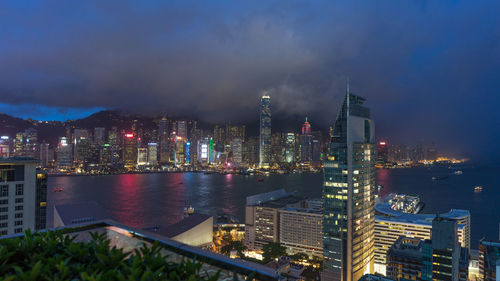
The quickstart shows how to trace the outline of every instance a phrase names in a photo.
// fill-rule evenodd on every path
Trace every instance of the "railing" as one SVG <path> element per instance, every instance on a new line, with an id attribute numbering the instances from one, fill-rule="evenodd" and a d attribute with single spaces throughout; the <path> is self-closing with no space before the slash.
<path id="1" fill-rule="evenodd" d="M 219 271 L 220 273 L 220 280 L 261 280 L 265 281 L 278 280 L 286 280 L 286 277 L 281 276 L 274 270 L 262 265 L 237 259 L 232 259 L 226 256 L 209 251 L 184 244 L 148 231 L 135 229 L 121 224 L 111 220 L 87 222 L 42 231 L 60 230 L 65 234 L 77 236 L 76 241 L 81 242 L 89 241 L 91 232 L 105 233 L 110 240 L 112 246 L 130 251 L 143 245 L 151 245 L 156 240 L 164 250 L 163 253 L 167 256 L 167 260 L 175 262 L 179 262 L 184 259 L 191 259 L 203 264 L 202 271 L 210 274 L 214 274 Z M 16 234 L 1 237 L 0 239 L 6 239 L 23 236 L 23 234 Z"/>

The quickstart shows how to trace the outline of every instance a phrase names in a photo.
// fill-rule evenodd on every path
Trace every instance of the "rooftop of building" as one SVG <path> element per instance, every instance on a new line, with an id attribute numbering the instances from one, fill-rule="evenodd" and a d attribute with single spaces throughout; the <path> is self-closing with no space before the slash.
<path id="1" fill-rule="evenodd" d="M 251 196 L 247 197 L 246 201 L 248 206 L 258 206 L 272 208 L 283 208 L 289 205 L 304 202 L 304 198 L 299 197 L 294 194 L 290 192 L 286 192 L 285 189 L 280 189 L 274 191 L 258 194 Z"/>
<path id="2" fill-rule="evenodd" d="M 424 220 L 433 222 L 432 221 L 436 216 L 436 214 L 417 214 L 405 213 L 401 211 L 393 210 L 390 204 L 384 203 L 380 203 L 375 205 L 376 214 L 380 217 L 391 217 L 398 218 L 402 220 L 411 221 L 420 221 Z M 447 219 L 457 220 L 466 218 L 470 216 L 470 210 L 452 209 L 446 213 L 439 214 L 440 217 Z"/>
<path id="3" fill-rule="evenodd" d="M 483 238 L 480 240 L 480 244 L 485 245 L 483 246 L 488 246 L 493 247 L 500 248 L 500 241 L 496 240 L 490 240 Z"/>
<path id="4" fill-rule="evenodd" d="M 92 201 L 86 202 L 62 205 L 55 205 L 54 207 L 61 220 L 64 225 L 69 225 L 77 223 L 97 221 L 108 219 L 112 218 L 109 212 L 96 202 Z"/>
<path id="5" fill-rule="evenodd" d="M 422 255 L 422 249 L 423 241 L 419 239 L 415 238 L 411 238 L 402 236 L 395 241 L 389 250 L 387 254 L 392 255 L 409 257 L 420 258 Z"/>
<path id="6" fill-rule="evenodd" d="M 295 204 L 300 202 L 304 200 L 303 199 L 294 195 L 290 195 L 290 196 L 285 197 L 272 201 L 265 202 L 261 204 L 257 205 L 259 206 L 271 208 L 282 208 L 286 207 L 291 204 Z"/>
<path id="7" fill-rule="evenodd" d="M 400 224 L 403 223 L 407 225 L 424 226 L 428 226 L 430 229 L 432 226 L 432 219 L 434 218 L 422 217 L 403 216 L 395 217 L 388 217 L 379 215 L 375 215 L 375 221 L 378 222 L 396 223 Z M 466 226 L 463 224 L 457 224 L 457 227 L 459 230 L 464 228 Z M 409 215 L 414 215 L 412 214 L 406 214 Z"/>
<path id="8" fill-rule="evenodd" d="M 153 227 L 145 228 L 145 230 L 156 233 L 165 237 L 172 238 L 186 232 L 204 222 L 213 217 L 205 214 L 194 213 L 174 224 L 165 227 L 161 226 L 157 226 Z"/>
<path id="9" fill-rule="evenodd" d="M 7 164 L 26 163 L 36 163 L 40 162 L 36 159 L 32 157 L 18 156 L 15 156 L 11 157 L 0 157 L 0 164 Z"/>
<path id="10" fill-rule="evenodd" d="M 270 192 L 262 193 L 253 195 L 246 198 L 246 204 L 250 206 L 260 205 L 261 204 L 270 201 L 272 201 L 292 195 L 293 194 L 285 191 L 287 190 L 283 189 L 279 189 Z"/>
<path id="11" fill-rule="evenodd" d="M 362 276 L 358 281 L 391 281 L 394 280 L 383 276 L 371 274 L 366 274 Z"/>
<path id="12" fill-rule="evenodd" d="M 496 266 L 500 260 L 500 241 L 491 240 L 487 240 L 483 238 L 483 239 L 480 240 L 480 248 L 481 250 L 481 245 L 485 246 L 485 251 L 484 258 L 485 256 L 485 261 L 488 265 L 489 266 Z"/>
<path id="13" fill-rule="evenodd" d="M 310 208 L 306 208 L 290 207 L 286 207 L 281 210 L 286 211 L 299 212 L 303 213 L 318 214 L 322 215 L 322 211 L 317 209 Z"/>

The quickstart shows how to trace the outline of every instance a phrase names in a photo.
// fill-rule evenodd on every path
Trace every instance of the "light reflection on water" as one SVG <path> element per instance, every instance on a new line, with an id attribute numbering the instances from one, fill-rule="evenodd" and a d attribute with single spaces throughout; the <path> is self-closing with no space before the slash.
<path id="1" fill-rule="evenodd" d="M 272 175 L 264 177 L 264 182 L 257 182 L 256 176 L 206 174 L 198 173 L 158 173 L 156 174 L 131 174 L 102 176 L 49 177 L 49 207 L 48 222 L 52 223 L 53 205 L 90 201 L 96 201 L 109 211 L 116 220 L 134 227 L 147 227 L 155 225 L 166 225 L 174 223 L 181 219 L 184 208 L 190 205 L 194 207 L 196 211 L 213 215 L 223 213 L 231 214 L 244 222 L 244 211 L 247 196 L 282 188 L 291 191 L 296 191 L 301 195 L 311 198 L 321 198 L 322 174 L 304 174 Z M 450 175 L 451 171 L 445 168 L 416 168 L 413 169 L 377 170 L 377 183 L 385 186 L 381 191 L 382 197 L 391 192 L 411 194 L 419 194 L 426 205 L 424 212 L 428 213 L 437 211 L 444 212 L 452 208 L 472 210 L 472 246 L 484 235 L 495 240 L 498 235 L 498 224 L 500 220 L 500 212 L 497 207 L 498 198 L 500 198 L 500 187 L 496 180 L 498 171 L 494 169 L 463 169 L 463 176 Z M 440 181 L 433 181 L 431 176 L 450 174 L 448 179 Z M 484 188 L 482 193 L 473 193 L 474 185 L 482 185 Z M 54 187 L 64 187 L 64 192 L 51 192 Z"/>

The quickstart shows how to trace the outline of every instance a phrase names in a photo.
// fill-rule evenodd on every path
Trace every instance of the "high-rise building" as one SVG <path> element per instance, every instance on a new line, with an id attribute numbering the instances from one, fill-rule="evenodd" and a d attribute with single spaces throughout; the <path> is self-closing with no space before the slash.
<path id="1" fill-rule="evenodd" d="M 209 142 L 208 138 L 205 138 L 199 142 L 198 149 L 198 159 L 199 163 L 203 165 L 207 165 L 209 162 Z"/>
<path id="2" fill-rule="evenodd" d="M 112 127 L 108 134 L 108 142 L 109 148 L 108 146 L 109 154 L 109 162 L 106 162 L 106 164 L 110 163 L 113 167 L 117 167 L 119 165 L 121 157 L 120 154 L 120 148 L 118 135 L 118 131 L 116 127 Z"/>
<path id="3" fill-rule="evenodd" d="M 36 170 L 37 160 L 30 157 L 11 157 L 9 158 L 0 158 L 0 236 L 21 233 L 28 229 L 35 231 L 46 228 L 46 191 L 47 187 L 46 174 Z"/>
<path id="4" fill-rule="evenodd" d="M 316 139 L 313 139 L 312 142 L 312 162 L 313 166 L 318 167 L 321 165 L 321 145 L 320 140 Z"/>
<path id="5" fill-rule="evenodd" d="M 159 121 L 158 134 L 158 142 L 159 148 L 158 146 L 159 151 L 158 160 L 160 163 L 165 164 L 169 162 L 170 158 L 170 141 L 168 129 L 169 125 L 168 118 L 164 117 Z"/>
<path id="6" fill-rule="evenodd" d="M 270 242 L 279 243 L 280 239 L 279 234 L 280 223 L 279 222 L 279 210 L 285 207 L 300 207 L 301 200 L 292 194 L 287 192 L 283 189 L 273 191 L 250 196 L 246 198 L 245 220 L 245 243 L 249 249 L 256 250 L 262 250 L 263 247 Z"/>
<path id="7" fill-rule="evenodd" d="M 185 144 L 186 140 L 180 136 L 175 136 L 175 146 L 174 165 L 176 166 L 181 165 L 185 163 Z"/>
<path id="8" fill-rule="evenodd" d="M 105 142 L 105 128 L 101 127 L 98 127 L 94 128 L 94 143 L 100 146 L 102 146 Z"/>
<path id="9" fill-rule="evenodd" d="M 404 236 L 411 238 L 416 238 L 422 240 L 426 240 L 431 239 L 432 222 L 436 216 L 435 214 L 411 214 L 393 210 L 390 204 L 381 203 L 376 205 L 374 245 L 375 259 L 374 257 L 375 264 L 374 271 L 379 274 L 386 275 L 386 253 L 391 246 L 399 237 Z M 453 209 L 448 212 L 440 214 L 440 217 L 455 221 L 457 222 L 457 237 L 462 247 L 470 248 L 470 212 L 467 210 L 461 210 Z"/>
<path id="10" fill-rule="evenodd" d="M 37 146 L 38 137 L 37 139 L 37 131 L 32 128 L 27 128 L 24 132 L 20 132 L 16 134 L 14 141 L 14 155 L 19 156 L 38 157 L 37 152 L 38 147 Z"/>
<path id="11" fill-rule="evenodd" d="M 186 121 L 182 120 L 177 122 L 177 136 L 181 137 L 184 141 L 185 140 L 188 138 L 187 131 L 187 125 Z"/>
<path id="12" fill-rule="evenodd" d="M 146 148 L 137 148 L 137 166 L 144 166 L 148 164 L 148 149 Z"/>
<path id="13" fill-rule="evenodd" d="M 286 139 L 285 158 L 285 159 L 287 163 L 291 163 L 295 162 L 295 149 L 296 151 L 295 144 L 295 134 L 293 133 L 287 133 Z"/>
<path id="14" fill-rule="evenodd" d="M 165 117 L 161 117 L 163 118 L 159 120 L 158 127 L 158 136 L 167 135 L 168 135 L 168 119 Z"/>
<path id="15" fill-rule="evenodd" d="M 479 276 L 480 280 L 489 281 L 494 281 L 499 280 L 500 274 L 500 241 L 488 240 L 482 238 L 479 243 Z"/>
<path id="16" fill-rule="evenodd" d="M 71 144 L 67 139 L 66 137 L 61 137 L 60 139 L 59 137 L 59 142 L 56 149 L 56 160 L 58 169 L 68 170 L 72 168 L 73 161 L 72 152 L 72 148 Z"/>
<path id="17" fill-rule="evenodd" d="M 232 156 L 233 161 L 232 162 L 234 167 L 238 167 L 242 166 L 243 162 L 242 151 L 242 139 L 238 137 L 237 137 L 232 140 L 231 147 L 233 158 Z"/>
<path id="18" fill-rule="evenodd" d="M 287 253 L 292 255 L 299 253 L 303 253 L 309 256 L 323 257 L 323 245 L 322 222 L 322 214 L 320 209 L 307 208 L 295 208 L 287 207 L 279 210 L 279 222 L 280 226 L 279 230 L 280 244 L 287 248 Z"/>
<path id="19" fill-rule="evenodd" d="M 285 135 L 279 132 L 276 132 L 272 134 L 271 143 L 271 165 L 278 165 L 278 166 L 284 163 L 285 163 L 285 158 L 286 146 L 285 148 L 286 139 Z"/>
<path id="20" fill-rule="evenodd" d="M 28 128 L 25 132 L 25 156 L 31 157 L 38 158 L 37 152 L 38 148 L 38 135 L 36 130 L 32 128 Z"/>
<path id="21" fill-rule="evenodd" d="M 400 236 L 394 243 L 387 252 L 387 271 L 386 276 L 393 280 L 421 280 L 422 266 L 422 249 L 423 241 L 419 239 Z"/>
<path id="22" fill-rule="evenodd" d="M 9 136 L 0 136 L 0 157 L 9 157 L 10 155 L 10 140 Z"/>
<path id="23" fill-rule="evenodd" d="M 158 163 L 158 156 L 157 158 L 158 147 L 157 143 L 148 143 L 148 156 L 147 160 L 150 166 L 156 166 Z"/>
<path id="24" fill-rule="evenodd" d="M 388 146 L 386 141 L 379 141 L 377 144 L 377 153 L 376 157 L 377 163 L 384 164 L 387 162 L 388 162 Z"/>
<path id="25" fill-rule="evenodd" d="M 313 137 L 311 133 L 311 126 L 306 117 L 306 120 L 303 125 L 301 131 L 302 133 L 300 137 L 300 147 L 301 163 L 304 164 L 308 164 L 308 165 L 312 164 L 312 145 Z"/>
<path id="26" fill-rule="evenodd" d="M 132 133 L 128 133 L 124 134 L 122 158 L 124 164 L 126 168 L 130 168 L 134 166 L 136 162 L 137 158 L 137 143 L 136 136 Z"/>
<path id="27" fill-rule="evenodd" d="M 15 134 L 17 135 L 16 136 L 14 140 L 14 155 L 17 156 L 25 156 L 25 135 L 23 132 L 19 132 Z"/>
<path id="28" fill-rule="evenodd" d="M 323 214 L 324 249 L 323 280 L 357 281 L 366 273 L 372 273 L 374 265 L 374 234 L 375 214 L 374 205 L 375 201 L 374 166 L 375 162 L 374 143 L 374 124 L 370 117 L 370 110 L 364 106 L 365 99 L 350 93 L 348 88 L 344 101 L 336 118 L 332 140 L 329 146 L 327 158 L 324 165 Z"/>
<path id="29" fill-rule="evenodd" d="M 257 166 L 259 163 L 259 137 L 249 137 L 247 141 L 244 143 L 243 150 L 243 161 L 250 166 Z"/>
<path id="30" fill-rule="evenodd" d="M 432 230 L 431 243 L 424 243 L 423 255 L 422 280 L 432 281 L 433 280 L 441 280 L 458 281 L 460 274 L 460 260 L 461 248 L 458 242 L 457 229 L 457 225 L 456 221 L 447 219 L 439 216 L 436 216 L 432 222 Z"/>
<path id="31" fill-rule="evenodd" d="M 270 97 L 266 95 L 261 97 L 260 114 L 260 132 L 259 163 L 259 168 L 269 168 L 271 161 L 271 118 Z"/>
<path id="32" fill-rule="evenodd" d="M 49 154 L 49 144 L 45 142 L 44 142 L 40 144 L 40 155 L 39 157 L 40 161 L 40 165 L 43 167 L 47 167 L 49 164 L 50 159 Z"/>
<path id="33" fill-rule="evenodd" d="M 35 230 L 41 230 L 46 228 L 47 226 L 47 172 L 40 170 L 36 170 L 36 187 L 35 210 Z"/>

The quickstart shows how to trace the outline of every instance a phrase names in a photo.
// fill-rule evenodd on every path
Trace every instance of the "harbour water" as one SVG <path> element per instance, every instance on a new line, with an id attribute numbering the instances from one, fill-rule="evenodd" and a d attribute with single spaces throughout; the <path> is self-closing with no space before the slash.
<path id="1" fill-rule="evenodd" d="M 49 206 L 48 223 L 52 226 L 53 208 L 54 204 L 63 204 L 90 201 L 96 201 L 109 211 L 113 218 L 125 224 L 140 228 L 174 223 L 181 219 L 184 208 L 190 205 L 194 207 L 196 211 L 213 215 L 223 213 L 230 214 L 244 221 L 245 198 L 248 196 L 281 188 L 292 191 L 309 198 L 321 198 L 322 174 L 289 174 L 283 175 L 273 174 L 266 176 L 262 182 L 257 181 L 257 176 L 205 174 L 201 173 L 156 173 L 154 174 L 130 174 L 103 176 L 66 176 L 49 178 L 48 202 Z M 392 192 L 419 195 L 426 204 L 422 213 L 445 212 L 453 208 L 470 210 L 472 228 L 471 237 L 472 247 L 477 249 L 477 242 L 482 236 L 498 240 L 500 216 L 500 183 L 497 179 L 500 169 L 496 167 L 469 167 L 460 168 L 464 173 L 456 176 L 453 170 L 444 167 L 377 170 L 377 183 L 383 186 L 379 195 L 384 196 Z M 473 188 L 478 185 L 483 186 L 483 192 L 474 192 Z M 445 176 L 449 176 L 442 180 L 432 180 L 432 176 Z M 53 188 L 63 188 L 63 192 L 52 192 Z"/>

